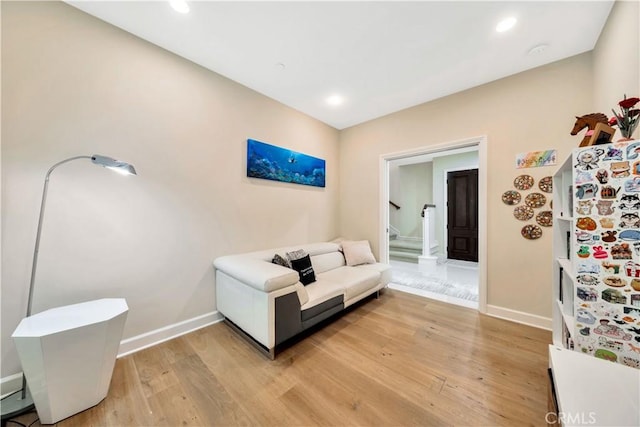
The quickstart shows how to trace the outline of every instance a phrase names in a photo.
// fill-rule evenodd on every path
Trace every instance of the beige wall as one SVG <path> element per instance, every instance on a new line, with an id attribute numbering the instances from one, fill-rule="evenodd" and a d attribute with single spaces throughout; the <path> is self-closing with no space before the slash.
<path id="1" fill-rule="evenodd" d="M 138 168 L 138 177 L 122 177 L 82 160 L 63 165 L 52 174 L 41 247 L 34 311 L 102 297 L 126 297 L 130 310 L 125 330 L 125 339 L 216 310 L 212 260 L 220 255 L 274 246 L 333 239 L 338 232 L 338 131 L 60 2 L 15 3 L 2 1 L 2 377 L 21 371 L 10 336 L 25 313 L 31 263 L 44 174 L 51 165 L 70 156 L 99 153 L 130 161 Z M 327 159 L 327 185 L 325 189 L 245 178 L 246 138 L 253 138 Z"/>
<path id="2" fill-rule="evenodd" d="M 432 162 L 404 165 L 395 165 L 391 162 L 389 170 L 389 194 L 390 200 L 398 204 L 402 209 L 389 208 L 389 223 L 399 229 L 400 237 L 409 237 L 422 238 L 422 219 L 420 213 L 425 203 L 432 203 Z"/>
<path id="3" fill-rule="evenodd" d="M 559 159 L 563 159 L 580 140 L 569 135 L 576 113 L 590 109 L 592 104 L 591 54 L 587 53 L 558 62 L 383 117 L 342 131 L 340 137 L 341 184 L 340 225 L 342 234 L 362 237 L 371 240 L 375 249 L 379 251 L 379 168 L 381 155 L 485 135 L 488 139 L 488 193 L 488 240 L 487 304 L 543 317 L 551 315 L 551 230 L 546 230 L 542 238 L 536 241 L 527 241 L 519 235 L 522 224 L 513 217 L 511 208 L 501 202 L 501 193 L 512 188 L 513 179 L 523 171 L 515 170 L 515 157 L 518 153 L 536 150 L 557 149 Z M 526 170 L 537 179 L 553 174 L 555 166 Z"/>
<path id="4" fill-rule="evenodd" d="M 640 2 L 635 1 L 616 1 L 607 22 L 593 52 L 594 84 L 593 88 L 594 94 L 593 111 L 605 113 L 609 118 L 613 115 L 611 108 L 619 109 L 617 104 L 625 94 L 629 97 L 640 97 Z M 634 137 L 639 138 L 640 130 L 636 129 Z M 621 137 L 619 131 L 614 135 L 614 139 Z"/>

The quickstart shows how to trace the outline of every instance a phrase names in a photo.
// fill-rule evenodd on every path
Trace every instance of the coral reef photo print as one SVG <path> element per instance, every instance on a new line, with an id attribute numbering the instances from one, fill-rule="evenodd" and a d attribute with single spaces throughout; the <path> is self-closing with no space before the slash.
<path id="1" fill-rule="evenodd" d="M 325 187 L 325 160 L 272 145 L 251 139 L 247 139 L 247 176 L 249 177 L 321 187 Z"/>

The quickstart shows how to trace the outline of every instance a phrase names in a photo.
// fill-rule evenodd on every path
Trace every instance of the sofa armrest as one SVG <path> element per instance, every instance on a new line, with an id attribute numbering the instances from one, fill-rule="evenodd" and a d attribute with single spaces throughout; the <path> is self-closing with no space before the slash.
<path id="1" fill-rule="evenodd" d="M 214 266 L 228 275 L 256 289 L 267 292 L 279 289 L 296 284 L 299 280 L 299 274 L 294 270 L 259 259 L 238 255 L 224 256 L 214 260 Z"/>

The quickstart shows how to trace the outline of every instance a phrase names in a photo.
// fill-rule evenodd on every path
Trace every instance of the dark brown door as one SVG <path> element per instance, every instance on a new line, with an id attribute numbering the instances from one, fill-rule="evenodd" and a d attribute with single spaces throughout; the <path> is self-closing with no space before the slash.
<path id="1" fill-rule="evenodd" d="M 478 169 L 448 172 L 447 177 L 447 215 L 448 219 L 447 228 L 447 253 L 448 259 L 464 260 L 478 262 Z"/>

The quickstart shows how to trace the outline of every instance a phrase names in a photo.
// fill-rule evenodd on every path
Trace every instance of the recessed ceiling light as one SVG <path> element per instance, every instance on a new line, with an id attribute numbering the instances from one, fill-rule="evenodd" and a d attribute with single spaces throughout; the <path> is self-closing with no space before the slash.
<path id="1" fill-rule="evenodd" d="M 500 21 L 496 27 L 496 31 L 501 33 L 509 30 L 514 27 L 515 23 L 516 24 L 517 20 L 516 18 L 512 16 Z"/>
<path id="2" fill-rule="evenodd" d="M 185 14 L 189 12 L 190 11 L 190 7 L 189 6 L 185 0 L 170 0 L 169 2 L 172 8 L 176 11 L 180 13 Z"/>
<path id="3" fill-rule="evenodd" d="M 339 95 L 335 94 L 326 98 L 326 102 L 328 105 L 335 106 L 341 105 L 344 101 L 344 98 Z"/>

